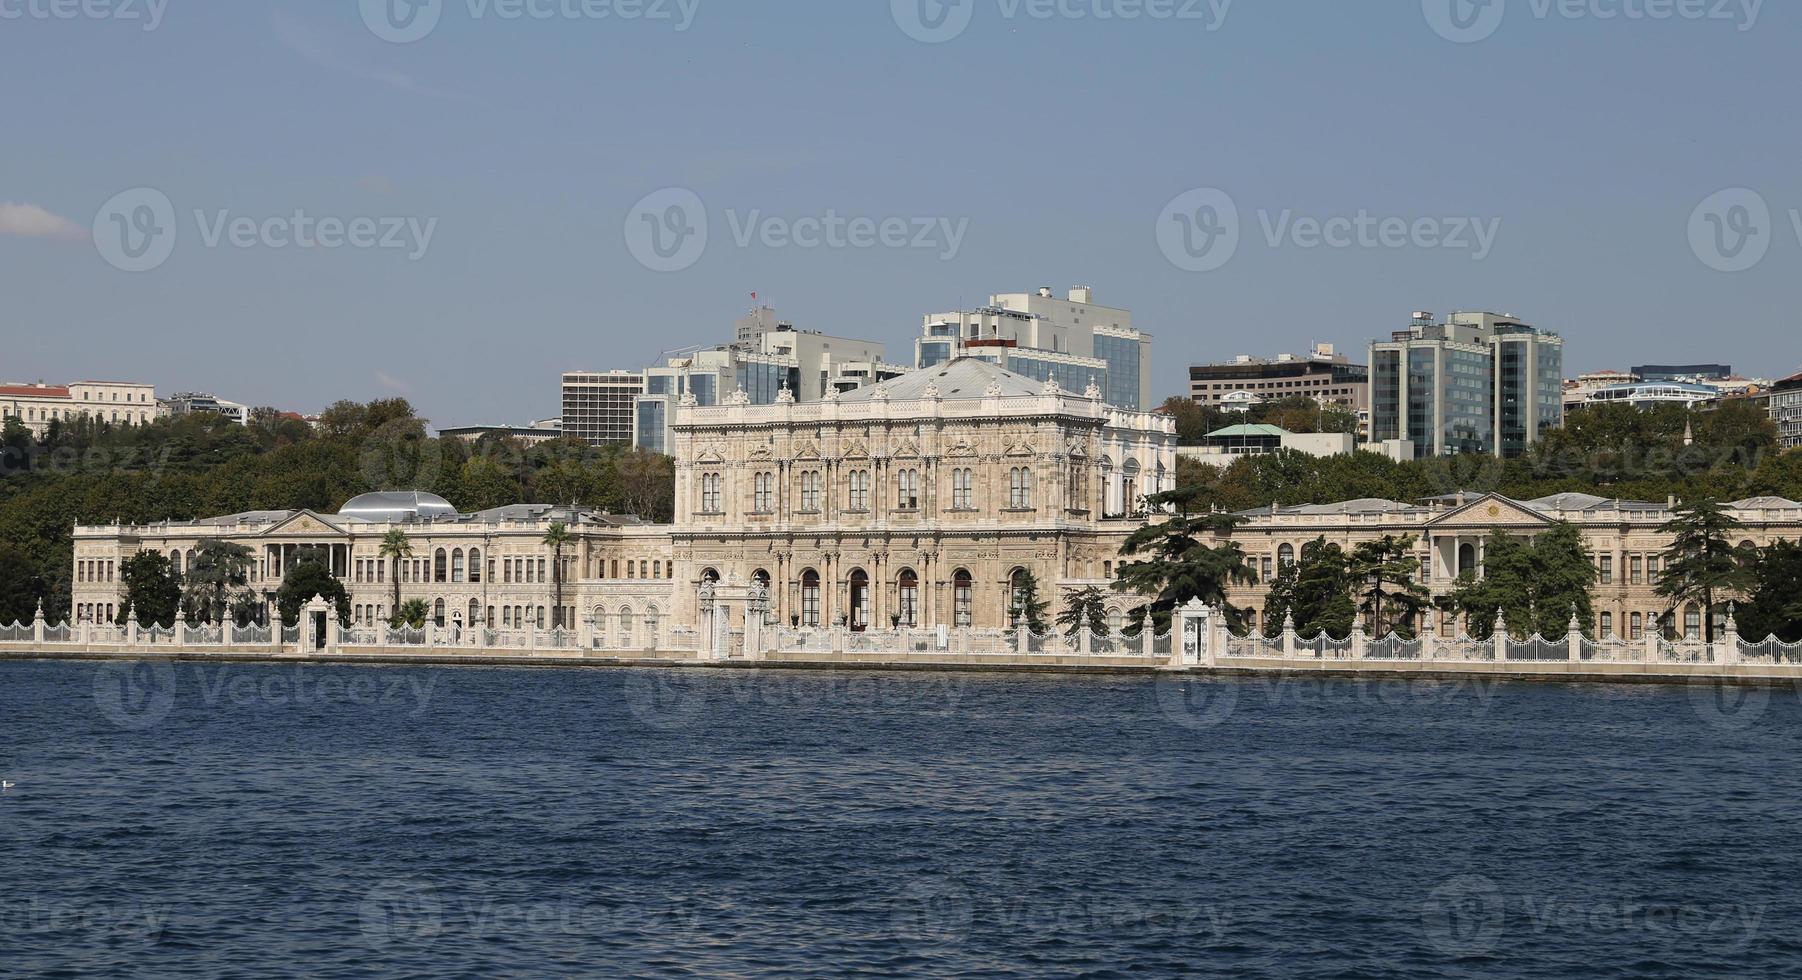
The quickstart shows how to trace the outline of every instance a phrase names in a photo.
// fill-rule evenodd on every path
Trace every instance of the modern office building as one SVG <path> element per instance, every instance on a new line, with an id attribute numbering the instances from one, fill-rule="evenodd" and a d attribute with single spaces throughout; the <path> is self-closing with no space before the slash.
<path id="1" fill-rule="evenodd" d="M 1329 344 L 1317 344 L 1306 358 L 1284 353 L 1271 360 L 1242 355 L 1230 362 L 1190 366 L 1190 391 L 1192 400 L 1202 405 L 1223 409 L 1245 399 L 1231 399 L 1235 393 L 1248 392 L 1265 401 L 1301 396 L 1347 408 L 1361 414 L 1368 409 L 1369 371 L 1368 366 L 1355 364 Z"/>
<path id="2" fill-rule="evenodd" d="M 1687 383 L 1642 381 L 1608 386 L 1590 394 L 1585 404 L 1590 406 L 1614 404 L 1626 404 L 1641 410 L 1648 410 L 1662 405 L 1675 404 L 1690 409 L 1713 405 L 1722 397 L 1720 391 L 1711 386 Z"/>
<path id="3" fill-rule="evenodd" d="M 735 324 L 735 340 L 731 345 L 680 354 L 644 371 L 645 389 L 634 405 L 633 444 L 639 448 L 669 454 L 675 405 L 692 393 L 698 406 L 715 406 L 734 393 L 742 391 L 752 405 L 774 405 L 785 389 L 799 402 L 814 402 L 833 392 L 841 394 L 907 373 L 910 369 L 885 362 L 885 344 L 796 329 L 793 324 L 777 320 L 773 309 L 766 306 L 754 309 Z"/>
<path id="4" fill-rule="evenodd" d="M 1730 365 L 1718 364 L 1694 364 L 1690 365 L 1647 365 L 1634 367 L 1631 372 L 1637 380 L 1652 382 L 1657 381 L 1691 381 L 1703 379 L 1723 380 L 1734 377 L 1734 370 Z"/>
<path id="5" fill-rule="evenodd" d="M 250 417 L 250 409 L 245 405 L 220 399 L 211 393 L 193 392 L 174 393 L 167 399 L 159 401 L 160 414 L 175 418 L 198 413 L 208 413 L 220 415 L 240 425 L 248 425 Z"/>
<path id="6" fill-rule="evenodd" d="M 68 421 L 86 415 L 110 424 L 147 424 L 159 415 L 159 407 L 154 385 L 123 382 L 82 381 L 58 386 L 40 384 L 0 384 L 0 420 L 16 419 L 41 440 L 52 421 Z"/>
<path id="7" fill-rule="evenodd" d="M 992 295 L 987 306 L 971 311 L 934 314 L 924 317 L 922 336 L 915 342 L 915 366 L 923 370 L 964 356 L 983 358 L 1006 370 L 1041 381 L 1054 380 L 1066 391 L 1084 391 L 1092 383 L 1102 388 L 1107 405 L 1139 412 L 1154 407 L 1150 376 L 1151 336 L 1133 328 L 1131 311 L 1096 305 L 1092 288 L 1079 285 L 1060 298 L 1047 286 L 1034 293 Z"/>
<path id="8" fill-rule="evenodd" d="M 562 379 L 562 416 L 564 433 L 594 446 L 634 442 L 634 400 L 645 391 L 645 374 L 634 371 L 613 371 L 604 373 L 586 372 L 567 372 Z"/>
<path id="9" fill-rule="evenodd" d="M 1797 374 L 1776 383 L 1769 393 L 1769 413 L 1779 432 L 1779 444 L 1784 450 L 1802 448 L 1802 374 Z"/>
<path id="10" fill-rule="evenodd" d="M 1414 458 L 1467 454 L 1519 457 L 1546 432 L 1563 424 L 1563 338 L 1538 329 L 1512 316 L 1470 312 L 1454 313 L 1442 323 L 1425 312 L 1416 314 L 1410 328 L 1394 333 L 1389 341 L 1373 343 L 1370 355 L 1371 441 L 1406 448 Z"/>

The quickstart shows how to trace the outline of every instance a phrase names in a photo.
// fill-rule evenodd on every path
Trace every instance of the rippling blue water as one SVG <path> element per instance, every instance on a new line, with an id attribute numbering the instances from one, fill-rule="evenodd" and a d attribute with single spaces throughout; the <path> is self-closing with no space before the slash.
<path id="1" fill-rule="evenodd" d="M 1119 677 L 454 669 L 0 663 L 0 777 L 18 784 L 0 797 L 0 974 L 248 976 L 870 973 L 880 974 L 1651 977 L 1802 974 L 1798 913 L 1798 693 L 1786 689 L 1721 700 L 1710 689 L 1160 680 Z"/>

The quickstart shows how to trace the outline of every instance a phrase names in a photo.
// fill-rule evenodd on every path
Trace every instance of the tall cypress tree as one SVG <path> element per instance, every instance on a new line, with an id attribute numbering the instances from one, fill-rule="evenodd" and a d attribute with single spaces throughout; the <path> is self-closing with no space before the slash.
<path id="1" fill-rule="evenodd" d="M 1655 592 L 1670 602 L 1670 615 L 1674 618 L 1678 608 L 1687 602 L 1701 602 L 1706 642 L 1714 641 L 1714 614 L 1717 600 L 1727 594 L 1749 590 L 1753 581 L 1751 568 L 1756 557 L 1732 542 L 1732 536 L 1744 530 L 1744 525 L 1727 512 L 1718 500 L 1703 498 L 1685 502 L 1676 508 L 1674 518 L 1660 529 L 1673 535 L 1673 541 L 1664 553 L 1664 571 Z"/>

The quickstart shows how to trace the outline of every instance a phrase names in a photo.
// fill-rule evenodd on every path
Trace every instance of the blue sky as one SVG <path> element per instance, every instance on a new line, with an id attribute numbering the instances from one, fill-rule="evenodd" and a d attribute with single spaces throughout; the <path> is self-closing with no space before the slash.
<path id="1" fill-rule="evenodd" d="M 643 366 L 663 349 L 722 341 L 755 290 L 801 327 L 876 337 L 905 359 L 922 314 L 976 304 L 990 293 L 1086 283 L 1156 334 L 1159 394 L 1182 392 L 1188 363 L 1335 343 L 1358 352 L 1419 309 L 1508 311 L 1565 334 L 1570 372 L 1650 361 L 1730 361 L 1747 372 L 1781 376 L 1802 367 L 1793 289 L 1802 248 L 1790 211 L 1802 208 L 1793 97 L 1802 14 L 1793 4 L 1709 0 L 1690 18 L 1650 0 L 1515 1 L 1470 13 L 1481 41 L 1454 43 L 1429 1 L 1235 0 L 1221 18 L 1202 0 L 1186 16 L 1094 17 L 1144 8 L 1137 0 L 961 0 L 968 27 L 938 44 L 920 41 L 916 0 L 695 0 L 684 30 L 675 0 L 643 0 L 671 19 L 620 18 L 634 0 L 586 0 L 609 17 L 566 16 L 556 0 L 547 19 L 505 18 L 491 0 L 446 0 L 434 31 L 410 44 L 383 40 L 354 0 L 164 0 L 152 31 L 150 0 L 88 0 L 108 16 L 59 19 L 49 0 L 0 0 L 0 296 L 0 380 L 133 379 L 308 412 L 340 399 L 406 394 L 436 423 L 518 422 L 555 414 L 560 371 Z M 109 199 L 141 187 L 168 198 L 177 232 L 166 261 L 137 274 L 110 265 L 91 230 Z M 691 191 L 706 210 L 707 247 L 679 272 L 654 271 L 636 258 L 627 234 L 639 202 L 670 187 Z M 1209 272 L 1180 268 L 1159 244 L 1170 202 L 1198 188 L 1223 194 L 1238 212 L 1239 248 Z M 802 247 L 783 240 L 784 224 L 829 214 L 907 226 L 905 247 Z M 309 220 L 364 221 L 399 247 L 275 248 L 296 212 Z M 1362 214 L 1407 235 L 1310 248 L 1310 223 Z M 912 248 L 914 223 L 963 229 L 954 256 L 942 229 Z M 1464 221 L 1495 236 L 1483 249 Z M 235 244 L 231 221 L 253 225 Z"/>

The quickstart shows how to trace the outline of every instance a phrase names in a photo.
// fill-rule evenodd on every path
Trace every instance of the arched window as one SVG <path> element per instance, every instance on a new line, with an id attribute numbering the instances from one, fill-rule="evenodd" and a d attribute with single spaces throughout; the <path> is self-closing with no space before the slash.
<path id="1" fill-rule="evenodd" d="M 1468 542 L 1458 546 L 1457 557 L 1457 567 L 1456 572 L 1458 576 L 1468 575 L 1475 575 L 1477 571 L 1476 547 Z"/>
<path id="2" fill-rule="evenodd" d="M 468 582 L 473 583 L 482 583 L 482 553 L 480 549 L 473 548 L 469 551 Z"/>
<path id="3" fill-rule="evenodd" d="M 968 570 L 959 568 L 953 575 L 954 591 L 954 624 L 959 627 L 969 627 L 973 625 L 973 577 Z"/>
<path id="4" fill-rule="evenodd" d="M 820 472 L 811 470 L 801 473 L 801 511 L 811 513 L 816 513 L 820 511 L 822 478 Z"/>
<path id="5" fill-rule="evenodd" d="M 660 645 L 661 635 L 660 610 L 654 605 L 650 605 L 647 610 L 645 617 L 645 644 L 647 649 L 655 649 Z"/>
<path id="6" fill-rule="evenodd" d="M 1025 569 L 1017 567 L 1009 575 L 1008 607 L 1004 612 L 1011 626 L 1020 603 L 1021 595 L 1027 573 Z"/>
<path id="7" fill-rule="evenodd" d="M 435 601 L 433 612 L 433 619 L 436 626 L 441 628 L 446 625 L 446 604 L 444 599 L 440 598 Z"/>
<path id="8" fill-rule="evenodd" d="M 1030 509 L 1032 505 L 1032 472 L 1029 468 L 1021 467 L 1010 470 L 1010 484 L 1009 509 L 1020 510 Z"/>
<path id="9" fill-rule="evenodd" d="M 754 475 L 754 512 L 761 514 L 769 514 L 774 512 L 774 482 L 775 478 L 773 473 L 764 472 Z"/>
<path id="10" fill-rule="evenodd" d="M 903 469 L 898 471 L 896 476 L 897 488 L 897 509 L 904 510 L 917 510 L 919 506 L 919 488 L 918 484 L 919 474 L 918 469 Z"/>
<path id="11" fill-rule="evenodd" d="M 916 573 L 911 569 L 904 569 L 898 577 L 899 613 L 901 626 L 911 628 L 919 625 L 918 609 L 919 595 L 919 582 Z"/>
<path id="12" fill-rule="evenodd" d="M 663 567 L 663 563 L 659 560 L 654 560 L 652 564 L 653 572 L 652 578 L 656 579 L 660 579 L 664 578 Z"/>
<path id="13" fill-rule="evenodd" d="M 479 600 L 471 599 L 468 604 L 467 618 L 466 623 L 473 627 L 482 621 L 481 612 L 481 608 Z"/>
<path id="14" fill-rule="evenodd" d="M 1141 467 L 1138 461 L 1129 459 L 1125 463 L 1123 469 L 1123 494 L 1122 503 L 1126 513 L 1137 514 L 1142 511 L 1140 484 Z"/>
<path id="15" fill-rule="evenodd" d="M 435 583 L 443 583 L 447 581 L 448 561 L 448 556 L 445 549 L 440 548 L 435 551 L 433 571 Z"/>
<path id="16" fill-rule="evenodd" d="M 452 551 L 452 583 L 462 583 L 465 579 L 465 554 L 461 548 Z"/>
<path id="17" fill-rule="evenodd" d="M 1295 563 L 1295 551 L 1292 545 L 1288 544 L 1282 544 L 1278 550 L 1278 565 L 1279 569 Z"/>
<path id="18" fill-rule="evenodd" d="M 766 570 L 761 568 L 754 571 L 751 577 L 753 581 L 765 589 L 770 589 L 772 580 L 770 573 Z"/>
<path id="19" fill-rule="evenodd" d="M 721 579 L 720 573 L 715 569 L 711 567 L 704 569 L 700 577 L 701 581 L 718 585 Z"/>
<path id="20" fill-rule="evenodd" d="M 867 470 L 853 470 L 848 475 L 848 498 L 847 509 L 854 511 L 867 511 L 869 506 L 869 487 L 870 475 Z"/>
<path id="21" fill-rule="evenodd" d="M 1612 638 L 1614 625 L 1612 613 L 1608 612 L 1601 612 L 1599 619 L 1599 634 L 1600 638 L 1607 639 Z"/>
<path id="22" fill-rule="evenodd" d="M 973 483 L 973 470 L 966 468 L 958 468 L 953 470 L 952 477 L 952 510 L 974 510 L 972 489 Z"/>
<path id="23" fill-rule="evenodd" d="M 817 627 L 821 625 L 820 618 L 821 581 L 818 571 L 809 568 L 801 575 L 801 625 L 809 627 Z"/>
<path id="24" fill-rule="evenodd" d="M 621 607 L 618 616 L 618 645 L 622 648 L 630 648 L 633 643 L 634 630 L 633 625 L 633 612 L 630 606 Z"/>
<path id="25" fill-rule="evenodd" d="M 1684 618 L 1683 639 L 1692 640 L 1700 639 L 1702 634 L 1702 613 L 1699 605 L 1692 603 L 1684 611 Z"/>
<path id="26" fill-rule="evenodd" d="M 598 647 L 607 647 L 607 636 L 609 628 L 609 617 L 604 607 L 596 606 L 591 612 L 591 619 L 594 630 L 594 644 Z"/>
<path id="27" fill-rule="evenodd" d="M 868 627 L 870 614 L 869 575 L 860 568 L 852 571 L 849 577 L 850 605 L 849 623 L 852 629 L 860 632 Z"/>

